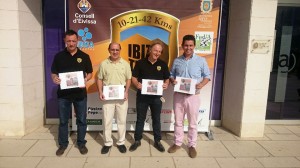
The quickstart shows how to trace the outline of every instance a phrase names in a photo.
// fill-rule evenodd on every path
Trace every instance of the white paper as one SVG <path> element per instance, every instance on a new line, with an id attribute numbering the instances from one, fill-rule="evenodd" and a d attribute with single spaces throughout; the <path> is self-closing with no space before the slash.
<path id="1" fill-rule="evenodd" d="M 179 92 L 189 94 L 195 94 L 196 86 L 196 81 L 195 79 L 179 77 L 176 77 L 177 84 L 174 86 L 174 90 L 175 92 Z"/>
<path id="2" fill-rule="evenodd" d="M 85 83 L 83 73 L 83 71 L 76 71 L 72 72 L 60 73 L 58 74 L 61 81 L 60 86 L 62 90 L 65 89 L 76 88 L 81 87 L 85 87 Z"/>
<path id="3" fill-rule="evenodd" d="M 109 100 L 124 99 L 124 92 L 125 90 L 124 85 L 109 85 L 107 86 L 103 86 L 103 93 L 105 100 Z"/>
<path id="4" fill-rule="evenodd" d="M 163 89 L 162 84 L 163 86 L 163 80 L 156 80 L 146 79 L 142 79 L 142 87 L 141 94 L 152 95 L 162 95 L 163 93 Z"/>

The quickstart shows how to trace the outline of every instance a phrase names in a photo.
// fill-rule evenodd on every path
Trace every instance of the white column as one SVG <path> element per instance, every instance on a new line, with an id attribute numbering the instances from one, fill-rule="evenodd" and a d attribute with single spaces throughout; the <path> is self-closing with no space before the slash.
<path id="1" fill-rule="evenodd" d="M 226 56 L 225 75 L 224 82 L 222 116 L 222 126 L 241 137 L 263 137 L 267 101 L 270 69 L 272 57 L 276 12 L 277 8 L 277 0 L 244 0 L 242 4 L 240 0 L 230 0 L 230 12 L 229 19 L 227 51 Z M 270 50 L 266 51 L 265 48 L 260 51 L 256 52 L 257 50 L 253 45 L 253 41 L 267 41 Z"/>
<path id="2" fill-rule="evenodd" d="M 0 27 L 0 79 L 0 136 L 21 136 L 34 130 L 43 124 L 45 99 L 44 92 L 44 77 L 42 41 L 42 28 L 41 1 L 39 0 L 26 1 L 20 0 L 11 0 L 9 1 L 0 1 L 0 18 L 1 22 Z"/>

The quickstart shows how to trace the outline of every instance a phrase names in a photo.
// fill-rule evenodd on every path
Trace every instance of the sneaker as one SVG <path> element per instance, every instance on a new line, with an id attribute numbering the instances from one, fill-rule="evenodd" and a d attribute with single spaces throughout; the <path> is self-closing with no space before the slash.
<path id="1" fill-rule="evenodd" d="M 136 141 L 130 146 L 129 151 L 135 151 L 140 145 L 141 147 L 141 142 L 140 141 Z"/>
<path id="2" fill-rule="evenodd" d="M 61 156 L 63 154 L 67 147 L 61 146 L 60 146 L 58 150 L 57 149 L 56 154 L 57 156 Z"/>
<path id="3" fill-rule="evenodd" d="M 101 154 L 107 154 L 108 153 L 110 148 L 112 147 L 110 146 L 103 146 L 101 150 Z"/>
<path id="4" fill-rule="evenodd" d="M 172 146 L 168 149 L 168 153 L 174 153 L 179 149 L 182 147 L 176 145 L 175 143 L 173 146 Z"/>
<path id="5" fill-rule="evenodd" d="M 195 158 L 197 156 L 197 152 L 195 148 L 193 147 L 189 147 L 189 155 L 191 158 Z"/>
<path id="6" fill-rule="evenodd" d="M 88 153 L 88 150 L 85 145 L 82 145 L 78 147 L 81 154 L 84 155 Z"/>
<path id="7" fill-rule="evenodd" d="M 127 150 L 125 145 L 117 145 L 117 147 L 120 153 L 126 153 Z"/>
<path id="8" fill-rule="evenodd" d="M 165 152 L 165 148 L 163 146 L 160 142 L 156 142 L 155 141 L 154 146 L 157 150 L 161 152 Z"/>

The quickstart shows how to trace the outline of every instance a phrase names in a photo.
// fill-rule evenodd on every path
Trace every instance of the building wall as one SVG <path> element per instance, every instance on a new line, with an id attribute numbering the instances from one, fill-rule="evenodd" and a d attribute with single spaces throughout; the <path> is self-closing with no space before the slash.
<path id="1" fill-rule="evenodd" d="M 263 137 L 268 91 L 269 78 L 273 47 L 277 5 L 277 0 L 244 0 L 242 4 L 240 0 L 231 0 L 229 10 L 230 11 L 229 18 L 228 36 L 227 40 L 228 44 L 226 56 L 223 96 L 222 119 L 222 126 L 228 129 L 240 137 Z M 269 51 L 266 53 L 252 53 L 252 40 L 270 40 L 269 47 Z"/>
<path id="2" fill-rule="evenodd" d="M 42 35 L 41 4 L 41 0 L 9 0 L 11 1 L 0 0 L 0 18 L 1 22 L 0 27 L 0 74 L 1 78 L 0 83 L 0 136 L 20 136 L 30 132 L 43 125 L 44 119 L 44 108 L 45 104 L 44 85 L 44 75 Z"/>
<path id="3" fill-rule="evenodd" d="M 24 135 L 41 126 L 44 122 L 45 95 L 44 82 L 43 48 L 41 11 L 41 0 L 0 0 L 0 18 L 1 22 L 0 27 L 0 106 L 0 136 L 15 136 Z M 271 52 L 264 54 L 252 54 L 250 51 L 252 39 L 274 39 L 274 29 L 277 3 L 277 0 L 244 0 L 241 4 L 241 0 L 230 0 L 230 8 L 229 25 L 224 84 L 224 92 L 222 112 L 222 126 L 242 137 L 253 137 L 262 136 L 264 127 L 269 76 L 269 70 L 271 62 Z"/>

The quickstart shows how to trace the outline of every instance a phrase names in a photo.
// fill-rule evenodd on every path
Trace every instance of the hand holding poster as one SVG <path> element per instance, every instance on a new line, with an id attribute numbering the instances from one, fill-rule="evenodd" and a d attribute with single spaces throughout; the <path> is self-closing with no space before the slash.
<path id="1" fill-rule="evenodd" d="M 174 86 L 174 90 L 175 92 L 179 92 L 189 94 L 195 94 L 196 79 L 195 81 L 195 79 L 187 78 L 180 77 L 176 77 L 177 84 Z"/>
<path id="2" fill-rule="evenodd" d="M 154 80 L 146 79 L 142 79 L 142 88 L 141 92 L 142 94 L 153 95 L 162 95 L 163 93 L 163 89 L 162 84 L 163 86 L 163 80 Z"/>
<path id="3" fill-rule="evenodd" d="M 109 100 L 124 99 L 124 91 L 125 89 L 123 85 L 111 85 L 107 86 L 103 86 L 103 92 L 105 99 L 105 100 Z"/>
<path id="4" fill-rule="evenodd" d="M 61 89 L 67 89 L 81 87 L 85 87 L 85 83 L 83 75 L 83 72 L 81 71 L 77 71 L 73 72 L 69 72 L 63 73 L 59 73 L 59 78 L 61 79 L 61 83 L 60 85 Z"/>

